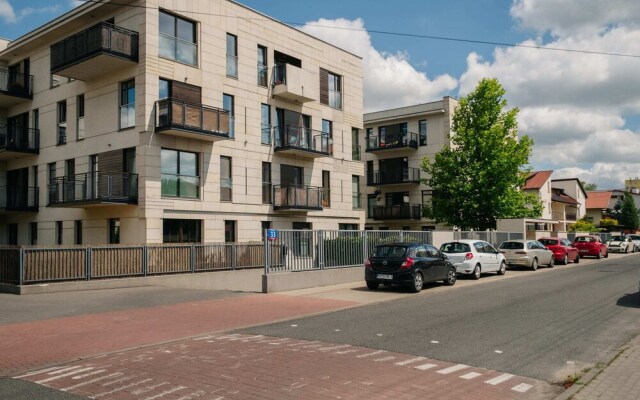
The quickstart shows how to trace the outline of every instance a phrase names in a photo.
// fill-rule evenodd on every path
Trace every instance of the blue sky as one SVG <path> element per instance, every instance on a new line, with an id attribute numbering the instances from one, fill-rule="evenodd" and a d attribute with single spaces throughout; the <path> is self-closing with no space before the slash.
<path id="1" fill-rule="evenodd" d="M 530 160 L 534 169 L 554 169 L 554 178 L 575 177 L 598 184 L 600 188 L 622 188 L 624 179 L 640 175 L 640 76 L 637 72 L 640 58 L 589 55 L 384 35 L 368 31 L 375 30 L 468 39 L 631 54 L 640 53 L 640 3 L 636 0 L 454 0 L 443 1 L 421 0 L 326 0 L 321 2 L 294 0 L 242 0 L 244 4 L 282 21 L 308 24 L 301 29 L 363 56 L 365 84 L 365 108 L 369 111 L 437 100 L 446 95 L 463 96 L 483 77 L 497 77 L 506 89 L 509 105 L 520 107 L 519 131 L 532 137 L 536 143 Z M 0 36 L 14 39 L 70 9 L 74 0 L 0 0 Z M 346 31 L 330 27 L 357 28 L 363 31 Z M 315 27 L 320 19 L 324 28 Z"/>

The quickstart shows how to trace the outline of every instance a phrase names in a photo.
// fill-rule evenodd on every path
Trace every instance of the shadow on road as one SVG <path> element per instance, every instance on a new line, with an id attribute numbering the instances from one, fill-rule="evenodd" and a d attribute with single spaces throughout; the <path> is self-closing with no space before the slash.
<path id="1" fill-rule="evenodd" d="M 617 300 L 616 305 L 624 307 L 635 308 L 640 308 L 640 292 L 635 292 L 637 293 L 626 294 L 622 297 Z"/>

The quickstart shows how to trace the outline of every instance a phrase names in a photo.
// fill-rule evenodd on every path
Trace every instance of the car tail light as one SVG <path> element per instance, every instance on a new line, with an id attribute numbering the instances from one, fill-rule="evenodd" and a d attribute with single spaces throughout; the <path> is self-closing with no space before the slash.
<path id="1" fill-rule="evenodd" d="M 403 262 L 400 267 L 400 269 L 407 269 L 411 267 L 414 263 L 414 259 L 412 258 L 406 258 Z"/>
<path id="2" fill-rule="evenodd" d="M 469 260 L 473 259 L 474 255 L 473 257 L 473 253 L 467 253 L 465 256 L 465 260 Z"/>
<path id="3" fill-rule="evenodd" d="M 372 264 L 369 258 L 368 257 L 365 261 L 364 266 L 365 264 L 365 268 L 371 269 L 372 268 Z"/>
<path id="4" fill-rule="evenodd" d="M 528 253 L 525 251 L 516 251 L 515 254 L 525 255 Z"/>

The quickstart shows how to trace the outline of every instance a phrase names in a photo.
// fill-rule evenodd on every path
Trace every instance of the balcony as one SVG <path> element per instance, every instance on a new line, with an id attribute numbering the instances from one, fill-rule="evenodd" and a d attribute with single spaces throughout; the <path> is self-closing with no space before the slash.
<path id="1" fill-rule="evenodd" d="M 410 132 L 405 134 L 381 134 L 377 137 L 369 137 L 367 140 L 366 152 L 372 152 L 396 150 L 409 150 L 418 148 L 418 134 Z"/>
<path id="2" fill-rule="evenodd" d="M 422 206 L 418 204 L 402 204 L 404 205 L 381 206 L 373 206 L 373 220 L 417 220 L 421 219 L 422 213 Z"/>
<path id="3" fill-rule="evenodd" d="M 299 211 L 322 210 L 323 188 L 319 187 L 300 185 L 274 185 L 274 210 L 279 211 Z"/>
<path id="4" fill-rule="evenodd" d="M 553 212 L 551 217 L 555 220 L 560 221 L 577 221 L 577 214 L 573 213 Z"/>
<path id="5" fill-rule="evenodd" d="M 164 99 L 155 102 L 155 132 L 208 141 L 213 142 L 232 138 L 231 129 L 231 118 L 228 111 L 199 104 L 190 104 L 179 100 L 171 99 Z"/>
<path id="6" fill-rule="evenodd" d="M 33 77 L 32 75 L 26 75 L 22 73 L 12 72 L 6 69 L 0 69 L 0 108 L 5 108 L 28 101 L 32 99 Z"/>
<path id="7" fill-rule="evenodd" d="M 39 187 L 26 187 L 14 188 L 2 187 L 0 190 L 7 195 L 0 197 L 0 208 L 8 212 L 37 212 L 39 204 Z"/>
<path id="8" fill-rule="evenodd" d="M 299 126 L 287 126 L 281 127 L 274 127 L 275 145 L 275 152 L 296 155 L 306 158 L 328 157 L 333 155 L 333 140 L 330 134 L 323 132 Z"/>
<path id="9" fill-rule="evenodd" d="M 373 171 L 373 173 L 369 173 L 367 177 L 367 186 L 375 186 L 397 184 L 420 184 L 420 170 L 417 168 L 406 168 L 395 170 L 390 168 L 382 171 Z"/>
<path id="10" fill-rule="evenodd" d="M 137 204 L 138 200 L 138 175 L 124 172 L 100 172 L 96 173 L 85 173 L 76 175 L 72 177 L 62 177 L 53 179 L 49 186 L 49 206 L 70 207 L 80 207 Z"/>
<path id="11" fill-rule="evenodd" d="M 40 146 L 39 143 L 39 130 L 30 128 L 17 128 L 5 126 L 0 126 L 0 160 L 5 160 L 12 159 L 32 154 L 38 154 Z"/>
<path id="12" fill-rule="evenodd" d="M 280 64 L 273 67 L 272 74 L 272 92 L 273 96 L 289 101 L 305 103 L 304 102 L 318 101 L 319 95 L 318 80 L 316 75 L 290 64 Z"/>
<path id="13" fill-rule="evenodd" d="M 101 77 L 120 70 L 138 62 L 138 33 L 112 25 L 108 23 L 103 22 L 56 43 L 51 46 L 51 67 L 50 72 L 57 75 L 86 81 L 97 77 Z"/>

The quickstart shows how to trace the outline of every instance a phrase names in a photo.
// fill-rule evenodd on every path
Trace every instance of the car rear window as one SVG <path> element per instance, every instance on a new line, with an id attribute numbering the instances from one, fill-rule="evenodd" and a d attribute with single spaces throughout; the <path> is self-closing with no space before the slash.
<path id="1" fill-rule="evenodd" d="M 640 240 L 640 235 L 630 235 L 630 238 L 633 240 Z"/>
<path id="2" fill-rule="evenodd" d="M 471 251 L 470 247 L 467 243 L 463 243 L 454 242 L 450 243 L 445 243 L 441 245 L 440 250 L 445 253 L 467 253 Z"/>
<path id="3" fill-rule="evenodd" d="M 577 237 L 575 238 L 575 242 L 595 242 L 595 239 L 591 237 L 583 236 L 581 237 Z"/>
<path id="4" fill-rule="evenodd" d="M 539 239 L 539 243 L 540 241 L 543 245 L 548 246 L 554 245 L 558 245 L 558 241 L 557 240 L 547 239 Z"/>
<path id="5" fill-rule="evenodd" d="M 387 245 L 381 246 L 376 247 L 374 251 L 373 256 L 380 257 L 404 257 L 407 251 L 407 247 L 404 246 Z"/>
<path id="6" fill-rule="evenodd" d="M 500 245 L 501 250 L 502 249 L 513 250 L 524 249 L 524 243 L 518 242 L 505 242 Z"/>

